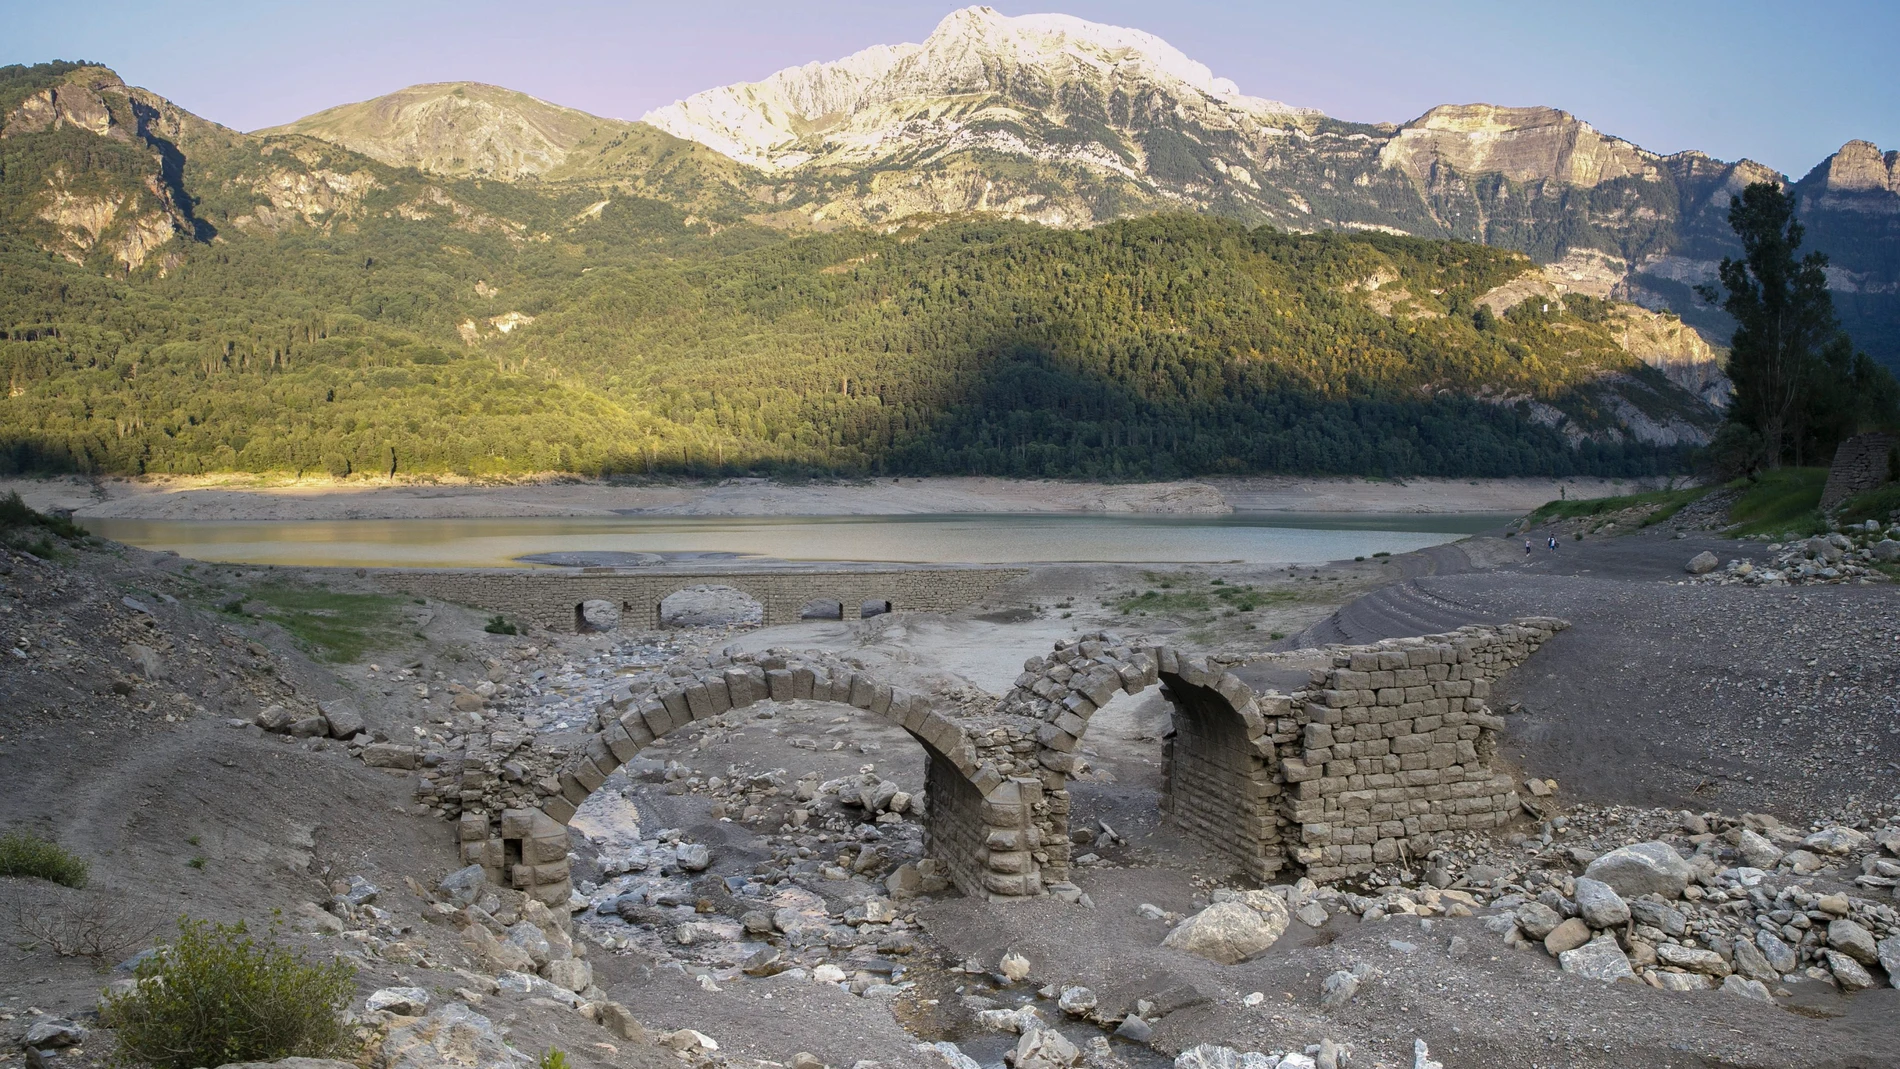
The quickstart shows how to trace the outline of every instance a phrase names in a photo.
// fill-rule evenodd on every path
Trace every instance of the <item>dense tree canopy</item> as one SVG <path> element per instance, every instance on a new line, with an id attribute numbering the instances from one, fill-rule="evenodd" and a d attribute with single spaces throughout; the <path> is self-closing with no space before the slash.
<path id="1" fill-rule="evenodd" d="M 1774 183 L 1754 183 L 1732 199 L 1728 220 L 1743 245 L 1743 258 L 1722 260 L 1719 287 L 1704 287 L 1704 298 L 1719 302 L 1736 323 L 1728 372 L 1735 385 L 1730 421 L 1757 439 L 1759 456 L 1770 465 L 1825 462 L 1842 439 L 1860 431 L 1900 422 L 1900 391 L 1890 374 L 1854 347 L 1836 315 L 1826 276 L 1828 257 L 1817 250 L 1796 258 L 1805 236 L 1793 196 Z"/>
<path id="2" fill-rule="evenodd" d="M 1588 427 L 1609 424 L 1597 381 L 1609 370 L 1655 387 L 1638 393 L 1666 417 L 1682 398 L 1618 348 L 1598 315 L 1527 303 L 1498 318 L 1474 302 L 1530 265 L 1519 255 L 1467 244 L 1377 236 L 1299 235 L 1180 215 L 1070 232 L 1006 223 L 955 223 L 883 234 L 856 231 L 763 244 L 750 237 L 705 238 L 603 263 L 584 248 L 519 245 L 503 235 L 379 229 L 247 239 L 202 249 L 164 278 L 107 279 L 13 244 L 0 271 L 0 365 L 9 385 L 0 413 L 9 467 L 107 471 L 500 472 L 556 469 L 595 472 L 787 470 L 1127 477 L 1251 471 L 1481 475 L 1650 472 L 1677 459 L 1665 450 L 1568 442 L 1548 426 L 1559 409 Z M 534 322 L 503 332 L 467 315 L 475 284 L 513 296 Z"/>

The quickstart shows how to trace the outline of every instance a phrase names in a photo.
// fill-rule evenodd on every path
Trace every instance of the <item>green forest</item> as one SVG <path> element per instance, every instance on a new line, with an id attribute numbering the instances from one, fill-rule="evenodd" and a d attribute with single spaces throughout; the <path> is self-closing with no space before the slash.
<path id="1" fill-rule="evenodd" d="M 306 234 L 201 249 L 166 278 L 106 279 L 18 245 L 3 250 L 0 359 L 9 391 L 0 413 L 5 463 L 12 471 L 398 473 L 825 471 L 1129 478 L 1258 471 L 1399 475 L 1642 474 L 1680 463 L 1670 450 L 1568 443 L 1517 405 L 1482 399 L 1488 394 L 1541 400 L 1584 420 L 1605 421 L 1593 383 L 1604 369 L 1660 378 L 1619 350 L 1588 300 L 1548 312 L 1528 302 L 1500 319 L 1476 308 L 1474 298 L 1529 267 L 1521 256 L 1479 246 L 1379 236 L 1298 235 L 1173 215 L 1071 233 L 1021 224 L 955 223 L 895 233 L 812 236 L 722 255 L 714 250 L 568 273 L 563 286 L 529 286 L 517 308 L 536 322 L 466 344 L 454 331 L 483 266 L 505 296 L 528 267 L 478 255 L 379 248 Z M 1393 276 L 1379 292 L 1411 295 L 1381 314 L 1359 282 Z M 1657 382 L 1647 397 L 1664 406 L 1681 403 Z"/>
<path id="2" fill-rule="evenodd" d="M 1685 450 L 1613 443 L 1617 410 L 1711 426 L 1715 416 L 1615 344 L 1615 308 L 1586 298 L 1524 302 L 1498 317 L 1477 298 L 1535 267 L 1523 254 L 1478 245 L 1368 234 L 1295 234 L 1197 215 L 1159 215 L 1074 231 L 987 220 L 927 219 L 894 230 L 791 234 L 749 221 L 702 172 L 705 154 L 682 142 L 643 142 L 639 176 L 618 185 L 457 181 L 391 167 L 308 137 L 239 135 L 149 99 L 114 91 L 109 136 L 63 124 L 0 138 L 0 466 L 6 472 L 390 474 L 568 472 L 599 474 L 981 474 L 1116 479 L 1247 471 L 1385 475 L 1642 474 L 1681 468 Z M 0 68 L 0 113 L 96 67 Z M 130 220 L 176 229 L 140 259 L 124 252 Z M 107 225 L 53 210 L 63 205 L 117 206 Z"/>

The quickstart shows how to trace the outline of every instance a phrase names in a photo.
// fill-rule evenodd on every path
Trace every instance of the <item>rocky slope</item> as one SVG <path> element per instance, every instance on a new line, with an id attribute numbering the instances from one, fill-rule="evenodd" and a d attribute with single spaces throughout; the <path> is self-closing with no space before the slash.
<path id="1" fill-rule="evenodd" d="M 257 135 L 304 134 L 340 145 L 392 166 L 413 167 L 432 173 L 513 181 L 542 175 L 560 166 L 577 147 L 590 144 L 595 149 L 631 124 L 548 103 L 522 93 L 481 83 L 451 82 L 417 85 L 368 101 L 334 107 L 281 126 L 259 131 Z"/>
<path id="2" fill-rule="evenodd" d="M 1299 230 L 1373 230 L 1476 241 L 1517 249 L 1550 266 L 1561 288 L 1673 310 L 1711 339 L 1726 338 L 1728 322 L 1692 293 L 1735 248 L 1725 221 L 1729 197 L 1749 182 L 1788 179 L 1753 161 L 1724 162 L 1693 151 L 1663 156 L 1618 139 L 1561 110 L 1476 104 L 1442 106 L 1404 124 L 1348 124 L 1310 109 L 1253 97 L 1151 34 L 1059 15 L 1004 16 L 985 6 L 953 11 L 923 43 L 876 46 L 840 60 L 787 68 L 759 82 L 713 88 L 648 113 L 639 124 L 599 118 L 496 87 L 465 83 L 426 85 L 326 111 L 259 134 L 299 133 L 432 174 L 598 186 L 607 183 L 778 228 L 824 229 L 975 212 L 1069 228 L 1163 210 L 1202 211 Z M 1892 364 L 1900 357 L 1900 175 L 1893 152 L 1856 140 L 1798 182 L 1812 246 L 1829 252 L 1844 319 L 1862 345 Z"/>

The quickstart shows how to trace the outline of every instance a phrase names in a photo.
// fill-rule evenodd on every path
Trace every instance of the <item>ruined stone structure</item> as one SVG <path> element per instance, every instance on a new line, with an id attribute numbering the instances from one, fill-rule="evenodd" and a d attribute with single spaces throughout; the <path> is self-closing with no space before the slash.
<path id="1" fill-rule="evenodd" d="M 698 586 L 726 586 L 750 596 L 763 607 L 766 627 L 798 622 L 804 609 L 816 602 L 836 603 L 845 617 L 857 617 L 868 603 L 883 611 L 952 611 L 968 607 L 1001 585 L 1027 575 L 1027 570 L 979 567 L 871 568 L 761 570 L 736 568 L 681 571 L 652 568 L 598 568 L 519 570 L 390 570 L 375 573 L 383 586 L 421 596 L 478 607 L 560 631 L 578 631 L 582 604 L 595 599 L 619 606 L 632 626 L 658 627 L 665 597 Z"/>
<path id="2" fill-rule="evenodd" d="M 1013 689 L 990 710 L 949 714 L 934 711 L 930 701 L 819 653 L 738 654 L 725 664 L 671 679 L 642 695 L 623 687 L 596 711 L 601 729 L 553 775 L 535 773 L 531 760 L 499 778 L 486 762 L 463 761 L 458 790 L 465 807 L 459 825 L 466 862 L 483 864 L 493 878 L 553 903 L 569 896 L 564 825 L 613 772 L 651 742 L 680 727 L 767 699 L 829 701 L 861 709 L 908 731 L 927 752 L 926 852 L 963 893 L 1001 899 L 1042 894 L 1067 883 L 1070 859 L 1068 779 L 1083 765 L 1078 753 L 1091 716 L 1118 693 L 1136 694 L 1158 683 L 1173 709 L 1174 729 L 1166 743 L 1162 807 L 1172 821 L 1263 883 L 1296 872 L 1324 881 L 1364 873 L 1378 864 L 1422 857 L 1442 833 L 1493 827 L 1509 819 L 1520 803 L 1509 778 L 1489 767 L 1502 721 L 1485 704 L 1492 684 L 1566 624 L 1534 617 L 1502 626 L 1472 626 L 1447 634 L 1212 662 L 1158 646 L 1135 646 L 1107 632 L 1062 641 L 1048 657 L 1031 657 Z M 1304 668 L 1307 683 L 1288 694 L 1255 690 L 1240 674 Z"/>
<path id="3" fill-rule="evenodd" d="M 1876 432 L 1856 436 L 1843 441 L 1837 449 L 1821 499 L 1821 508 L 1830 508 L 1852 497 L 1876 488 L 1894 477 L 1893 464 L 1894 451 L 1900 447 L 1900 433 Z"/>

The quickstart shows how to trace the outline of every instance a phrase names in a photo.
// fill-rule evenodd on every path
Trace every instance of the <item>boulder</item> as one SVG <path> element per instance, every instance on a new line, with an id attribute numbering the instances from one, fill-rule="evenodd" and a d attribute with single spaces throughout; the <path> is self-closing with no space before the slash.
<path id="1" fill-rule="evenodd" d="M 436 889 L 442 900 L 459 907 L 470 905 L 476 901 L 487 886 L 485 871 L 480 865 L 471 865 L 447 875 L 438 884 Z"/>
<path id="2" fill-rule="evenodd" d="M 48 1016 L 44 1016 L 36 1019 L 28 1028 L 22 1040 L 22 1046 L 34 1050 L 50 1050 L 79 1045 L 84 1042 L 87 1034 L 85 1029 L 72 1020 Z"/>
<path id="3" fill-rule="evenodd" d="M 1027 977 L 1031 968 L 1031 963 L 1026 957 L 1011 950 L 1003 956 L 998 965 L 998 971 L 1008 980 L 1013 983 L 1018 982 Z"/>
<path id="4" fill-rule="evenodd" d="M 1752 830 L 1745 829 L 1740 832 L 1736 845 L 1741 858 L 1748 866 L 1763 869 L 1771 869 L 1783 856 L 1784 852 L 1766 837 Z"/>
<path id="5" fill-rule="evenodd" d="M 1585 877 L 1577 880 L 1575 886 L 1575 898 L 1582 918 L 1591 928 L 1604 929 L 1624 926 L 1631 920 L 1631 908 L 1609 885 L 1597 880 Z"/>
<path id="6" fill-rule="evenodd" d="M 376 990 L 366 1000 L 365 1007 L 368 1012 L 388 1012 L 407 1017 L 419 1017 L 425 1015 L 431 998 L 426 990 L 414 987 L 393 987 Z"/>
<path id="7" fill-rule="evenodd" d="M 1874 559 L 1884 563 L 1893 563 L 1900 562 L 1900 541 L 1888 538 L 1874 544 L 1871 548 Z"/>
<path id="8" fill-rule="evenodd" d="M 1880 940 L 1876 945 L 1878 960 L 1881 968 L 1887 973 L 1891 987 L 1900 988 L 1900 934 Z"/>
<path id="9" fill-rule="evenodd" d="M 602 599 L 588 599 L 583 601 L 577 611 L 576 620 L 579 630 L 583 632 L 606 632 L 616 630 L 620 622 L 620 609 L 614 602 Z"/>
<path id="10" fill-rule="evenodd" d="M 1802 844 L 1806 849 L 1824 854 L 1839 856 L 1864 849 L 1870 840 L 1868 836 L 1856 830 L 1844 827 L 1836 826 L 1811 834 L 1803 840 Z"/>
<path id="11" fill-rule="evenodd" d="M 1635 979 L 1635 975 L 1626 956 L 1612 937 L 1601 935 L 1580 946 L 1563 952 L 1558 955 L 1562 971 L 1607 983 L 1622 979 Z"/>
<path id="12" fill-rule="evenodd" d="M 709 848 L 702 844 L 682 844 L 676 850 L 676 861 L 681 870 L 687 872 L 701 872 L 711 865 L 711 853 Z"/>
<path id="13" fill-rule="evenodd" d="M 1658 971 L 1650 974 L 1658 988 L 1666 991 L 1679 992 L 1705 991 L 1711 987 L 1711 981 L 1709 977 L 1701 974 Z"/>
<path id="14" fill-rule="evenodd" d="M 1755 937 L 1755 941 L 1769 965 L 1777 974 L 1785 974 L 1793 972 L 1798 963 L 1794 950 L 1778 936 L 1765 930 L 1757 930 Z"/>
<path id="15" fill-rule="evenodd" d="M 1658 961 L 1662 964 L 1709 976 L 1720 977 L 1728 975 L 1732 970 L 1730 964 L 1716 951 L 1665 943 L 1656 947 Z"/>
<path id="16" fill-rule="evenodd" d="M 1779 979 L 1779 974 L 1770 964 L 1767 958 L 1760 949 L 1745 936 L 1739 936 L 1734 940 L 1731 958 L 1732 964 L 1737 973 L 1748 979 L 1766 982 L 1773 982 Z"/>
<path id="17" fill-rule="evenodd" d="M 1829 947 L 1846 955 L 1863 965 L 1873 965 L 1879 963 L 1879 953 L 1873 936 L 1860 924 L 1848 919 L 1838 919 L 1829 923 L 1826 934 L 1826 940 Z"/>
<path id="18" fill-rule="evenodd" d="M 1013 1062 L 1014 1069 L 1068 1069 L 1080 1065 L 1082 1058 L 1081 1050 L 1055 1029 L 1045 1027 L 1026 1030 L 1015 1048 Z"/>
<path id="19" fill-rule="evenodd" d="M 273 1062 L 250 1062 L 226 1063 L 217 1069 L 359 1069 L 353 1063 L 339 1060 L 299 1057 L 292 1056 Z"/>
<path id="20" fill-rule="evenodd" d="M 1584 874 L 1587 878 L 1606 884 L 1625 899 L 1654 893 L 1668 899 L 1677 899 L 1694 876 L 1694 869 L 1667 843 L 1653 841 L 1624 846 L 1603 855 L 1590 863 Z"/>
<path id="21" fill-rule="evenodd" d="M 585 990 L 594 983 L 591 965 L 585 960 L 574 958 L 568 958 L 549 962 L 541 970 L 542 976 L 551 983 L 566 990 L 577 993 Z"/>
<path id="22" fill-rule="evenodd" d="M 619 1039 L 643 1043 L 647 1038 L 646 1030 L 626 1006 L 617 1002 L 609 1001 L 594 1004 L 594 1016 L 596 1021 Z"/>
<path id="23" fill-rule="evenodd" d="M 1174 1061 L 1174 1069 L 1238 1069 L 1240 1062 L 1240 1052 L 1228 1047 L 1211 1044 L 1201 1044 L 1183 1051 Z"/>
<path id="24" fill-rule="evenodd" d="M 1714 571 L 1719 566 L 1720 562 L 1716 555 L 1709 551 L 1704 551 L 1697 554 L 1686 563 L 1685 569 L 1689 574 L 1700 575 Z"/>
<path id="25" fill-rule="evenodd" d="M 1058 1005 L 1065 1013 L 1076 1016 L 1085 1016 L 1097 1008 L 1098 1002 L 1097 997 L 1091 989 L 1083 986 L 1070 986 L 1062 989 L 1059 996 Z"/>
<path id="26" fill-rule="evenodd" d="M 387 1069 L 462 1069 L 473 1066 L 500 1066 L 513 1064 L 512 1053 L 492 1021 L 458 1001 L 413 1022 L 391 1031 L 381 1044 L 380 1061 Z"/>
<path id="27" fill-rule="evenodd" d="M 1546 950 L 1553 956 L 1559 956 L 1564 952 L 1576 949 L 1589 942 L 1592 936 L 1591 927 L 1580 917 L 1565 920 L 1549 933 L 1543 942 Z"/>
<path id="28" fill-rule="evenodd" d="M 1226 965 L 1237 964 L 1271 947 L 1287 928 L 1287 917 L 1283 903 L 1274 924 L 1274 918 L 1238 901 L 1216 903 L 1183 921 L 1164 938 L 1162 945 Z"/>
<path id="29" fill-rule="evenodd" d="M 363 716 L 350 702 L 344 699 L 334 699 L 319 703 L 319 710 L 327 724 L 329 735 L 339 739 L 349 739 L 364 731 L 367 725 Z"/>
<path id="30" fill-rule="evenodd" d="M 1855 991 L 1864 990 L 1875 986 L 1875 981 L 1865 968 L 1851 957 L 1835 950 L 1829 949 L 1822 952 L 1827 966 L 1842 989 L 1846 991 Z"/>
<path id="31" fill-rule="evenodd" d="M 1519 906 L 1515 912 L 1517 926 L 1529 937 L 1540 941 L 1546 937 L 1565 920 L 1563 916 L 1551 907 L 1539 902 L 1532 901 Z"/>
<path id="32" fill-rule="evenodd" d="M 1720 990 L 1724 992 L 1766 1003 L 1773 1003 L 1773 997 L 1763 982 L 1755 979 L 1746 979 L 1739 975 L 1731 975 L 1723 979 Z"/>
<path id="33" fill-rule="evenodd" d="M 1339 970 L 1327 976 L 1321 983 L 1321 1004 L 1323 1008 L 1333 1010 L 1347 1005 L 1357 993 L 1359 986 L 1359 978 L 1350 970 Z"/>

